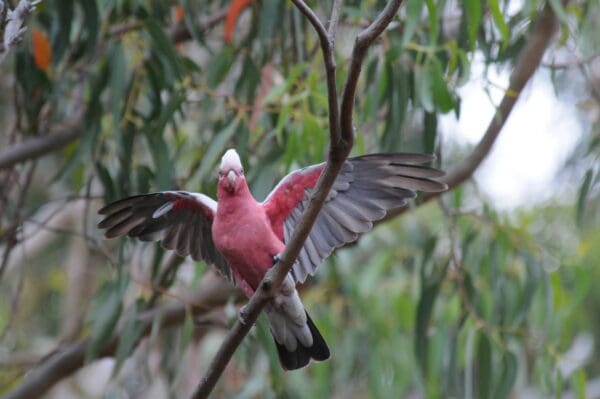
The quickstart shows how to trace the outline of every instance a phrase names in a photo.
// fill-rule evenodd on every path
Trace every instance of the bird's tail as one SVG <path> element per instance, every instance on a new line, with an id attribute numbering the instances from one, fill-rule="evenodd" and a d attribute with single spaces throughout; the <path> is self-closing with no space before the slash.
<path id="1" fill-rule="evenodd" d="M 302 320 L 293 320 L 288 314 L 277 308 L 273 307 L 268 307 L 266 314 L 269 321 L 271 332 L 274 338 L 277 348 L 278 354 L 282 367 L 287 370 L 293 370 L 301 368 L 307 365 L 311 359 L 318 361 L 322 361 L 330 358 L 330 351 L 324 339 L 308 314 L 304 309 Z"/>

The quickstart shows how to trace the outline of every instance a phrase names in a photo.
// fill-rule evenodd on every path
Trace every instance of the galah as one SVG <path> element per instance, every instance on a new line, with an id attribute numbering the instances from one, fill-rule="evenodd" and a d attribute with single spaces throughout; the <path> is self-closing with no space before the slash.
<path id="1" fill-rule="evenodd" d="M 164 248 L 175 250 L 180 257 L 190 255 L 195 261 L 204 261 L 215 266 L 226 278 L 243 289 L 250 298 L 278 255 L 282 252 L 309 201 L 317 181 L 324 169 L 325 163 L 309 166 L 292 172 L 285 177 L 262 202 L 256 201 L 249 189 L 240 159 L 235 149 L 228 149 L 223 156 L 219 170 L 217 202 L 204 194 L 181 191 L 168 191 L 139 195 L 120 200 L 104 207 L 98 212 L 107 216 L 99 223 L 98 228 L 107 229 L 104 236 L 111 238 L 127 234 L 145 241 L 161 241 Z M 336 248 L 355 241 L 359 235 L 373 229 L 373 222 L 383 218 L 389 210 L 404 206 L 416 195 L 415 191 L 440 192 L 448 187 L 435 179 L 443 176 L 443 171 L 420 165 L 433 161 L 433 156 L 410 153 L 369 154 L 347 159 L 337 177 L 293 267 L 274 298 L 264 308 L 283 368 L 289 370 L 305 367 L 311 359 L 321 361 L 329 358 L 330 352 L 326 342 L 305 310 L 296 289 L 296 283 L 303 283 Z"/>

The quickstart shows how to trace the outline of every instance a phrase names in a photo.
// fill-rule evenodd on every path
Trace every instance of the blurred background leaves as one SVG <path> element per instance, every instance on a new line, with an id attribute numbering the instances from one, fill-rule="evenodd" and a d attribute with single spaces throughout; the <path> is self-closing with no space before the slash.
<path id="1" fill-rule="evenodd" d="M 106 202 L 137 193 L 180 188 L 215 195 L 215 166 L 226 148 L 235 147 L 242 157 L 253 192 L 259 200 L 291 169 L 323 161 L 327 153 L 327 99 L 322 57 L 312 27 L 290 3 L 273 1 L 43 1 L 27 22 L 30 32 L 12 57 L 1 65 L 0 116 L 4 122 L 0 141 L 7 152 L 30 139 L 48 137 L 60 131 L 75 131 L 71 139 L 38 157 L 0 170 L 0 241 L 3 255 L 0 292 L 0 395 L 23 383 L 27 371 L 57 349 L 91 336 L 85 367 L 53 389 L 46 397 L 181 397 L 190 393 L 236 313 L 235 297 L 217 306 L 190 302 L 190 294 L 209 272 L 207 266 L 174 258 L 155 246 L 126 240 L 105 242 L 96 228 L 96 210 Z M 574 98 L 585 130 L 551 187 L 548 199 L 507 209 L 482 193 L 474 180 L 409 213 L 382 224 L 351 247 L 337 252 L 302 289 L 303 300 L 332 349 L 332 359 L 293 373 L 282 373 L 266 325 L 262 320 L 237 353 L 217 389 L 216 397 L 429 397 L 600 397 L 600 295 L 592 286 L 600 277 L 600 179 L 599 166 L 600 74 L 596 47 L 600 6 L 594 1 L 549 2 L 561 21 L 560 37 L 544 62 L 557 94 L 568 90 L 574 75 L 586 78 L 587 87 Z M 440 166 L 448 171 L 471 151 L 468 146 L 445 145 L 443 118 L 479 112 L 461 107 L 463 88 L 473 77 L 475 66 L 504 72 L 511 69 L 544 2 L 499 0 L 427 1 L 409 0 L 367 58 L 359 84 L 354 118 L 357 135 L 354 154 L 382 151 L 437 152 Z M 384 1 L 345 1 L 337 39 L 338 83 L 343 82 L 354 35 L 384 7 Z M 164 329 L 159 318 L 146 330 L 138 315 L 183 304 L 186 317 Z M 117 330 L 120 336 L 110 359 L 97 360 Z M 309 2 L 323 20 L 330 13 L 330 2 Z M 205 306 L 213 310 L 197 318 L 190 309 Z M 488 79 L 485 90 L 497 89 Z"/>

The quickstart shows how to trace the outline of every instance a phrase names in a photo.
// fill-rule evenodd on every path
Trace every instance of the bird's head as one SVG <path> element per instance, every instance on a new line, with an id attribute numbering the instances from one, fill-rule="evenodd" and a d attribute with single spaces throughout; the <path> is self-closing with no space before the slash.
<path id="1" fill-rule="evenodd" d="M 236 192 L 239 187 L 243 184 L 245 180 L 243 167 L 239 156 L 234 149 L 230 149 L 225 152 L 222 158 L 219 170 L 219 186 L 231 193 Z"/>

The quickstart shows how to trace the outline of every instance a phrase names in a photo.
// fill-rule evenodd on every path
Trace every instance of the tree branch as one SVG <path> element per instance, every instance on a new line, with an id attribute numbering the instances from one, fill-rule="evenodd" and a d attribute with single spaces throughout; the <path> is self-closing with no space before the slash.
<path id="1" fill-rule="evenodd" d="M 336 120 L 330 124 L 330 156 L 309 203 L 284 250 L 278 263 L 268 271 L 255 293 L 250 299 L 239 319 L 229 332 L 212 361 L 206 374 L 202 379 L 192 397 L 196 399 L 205 398 L 209 396 L 232 356 L 257 319 L 264 306 L 274 295 L 294 264 L 336 178 L 352 147 L 353 141 L 353 129 L 339 131 L 340 121 Z M 397 11 L 401 0 L 396 0 L 389 3 L 373 24 L 359 34 L 355 44 L 351 61 L 351 72 L 347 78 L 343 94 L 346 106 L 342 104 L 341 113 L 348 124 L 352 126 L 352 108 L 356 86 L 364 56 L 368 48 L 389 23 Z M 333 68 L 327 70 L 329 99 L 335 98 L 337 103 L 337 94 L 334 80 L 329 79 L 335 72 L 335 65 L 333 61 L 333 50 L 327 31 L 309 7 L 302 0 L 292 0 L 295 5 L 304 13 L 318 33 L 326 65 Z M 337 108 L 335 115 L 339 115 Z M 331 101 L 329 105 L 331 111 Z"/>
<path id="2" fill-rule="evenodd" d="M 383 11 L 378 16 L 368 27 L 358 34 L 352 53 L 351 62 L 342 98 L 341 111 L 341 141 L 340 145 L 352 148 L 354 136 L 354 131 L 352 119 L 356 89 L 363 62 L 368 49 L 374 41 L 384 30 L 389 24 L 398 10 L 402 0 L 393 0 L 388 3 Z"/>
<path id="3" fill-rule="evenodd" d="M 202 22 L 202 26 L 198 30 L 199 32 L 204 33 L 211 29 L 223 21 L 226 17 L 229 8 L 223 8 L 212 15 Z M 179 43 L 188 40 L 192 39 L 192 35 L 186 24 L 181 20 L 174 28 L 170 33 L 170 37 L 173 43 Z"/>
<path id="4" fill-rule="evenodd" d="M 329 129 L 330 129 L 331 143 L 338 143 L 340 136 L 340 130 L 338 97 L 336 81 L 336 67 L 334 49 L 334 43 L 335 31 L 334 24 L 330 25 L 331 30 L 328 32 L 323 24 L 310 7 L 302 0 L 291 0 L 294 4 L 305 16 L 313 26 L 318 35 L 324 60 L 325 66 L 328 95 Z M 339 5 L 337 0 L 333 5 L 332 14 L 332 21 L 337 17 Z"/>
<path id="5" fill-rule="evenodd" d="M 0 151 L 0 169 L 6 169 L 28 160 L 38 158 L 63 147 L 79 139 L 83 133 L 83 114 L 78 119 L 74 119 L 67 124 L 67 128 L 61 128 L 59 132 L 40 137 L 33 138 L 23 142 L 11 146 Z M 171 32 L 170 37 L 173 43 L 179 43 L 183 41 L 191 39 L 191 35 L 184 23 L 180 23 Z M 222 9 L 207 19 L 199 29 L 201 32 L 205 32 L 217 25 L 225 18 L 228 9 Z M 140 21 L 134 21 L 127 24 L 119 25 L 108 31 L 110 35 L 118 35 L 123 34 L 133 29 L 137 29 L 140 25 Z M 34 6 L 40 2 L 38 0 L 30 3 Z M 2 59 L 1 43 L 0 45 L 0 63 Z M 0 28 L 1 26 L 1 19 L 2 9 L 0 6 Z M 28 3 L 27 0 L 22 0 L 19 6 L 23 3 Z"/>
<path id="6" fill-rule="evenodd" d="M 539 15 L 535 23 L 535 27 L 527 43 L 518 57 L 514 70 L 511 74 L 508 87 L 494 117 L 492 118 L 484 135 L 468 158 L 451 171 L 444 180 L 450 187 L 454 187 L 462 183 L 470 177 L 488 154 L 514 107 L 523 89 L 541 63 L 544 54 L 558 28 L 558 22 L 550 5 L 548 3 Z"/>
<path id="7" fill-rule="evenodd" d="M 13 11 L 9 9 L 9 5 L 0 0 L 0 63 L 2 63 L 12 48 L 19 44 L 22 40 L 23 36 L 27 29 L 24 25 L 25 18 L 30 14 L 41 1 L 41 0 L 30 1 L 28 0 L 21 0 Z"/>
<path id="8" fill-rule="evenodd" d="M 216 307 L 226 304 L 233 294 L 241 297 L 241 293 L 220 277 L 211 272 L 203 278 L 196 291 L 186 303 L 173 304 L 144 312 L 139 316 L 139 320 L 143 325 L 142 337 L 149 335 L 155 322 L 159 319 L 161 328 L 166 328 L 183 323 L 185 319 L 191 304 L 191 312 L 196 317 L 204 315 L 211 311 Z M 87 338 L 61 349 L 47 357 L 38 367 L 28 372 L 21 384 L 1 399 L 26 399 L 40 397 L 46 392 L 57 382 L 67 377 L 85 365 L 85 358 L 92 342 L 92 338 Z M 119 331 L 111 339 L 102 350 L 98 358 L 115 356 L 120 337 L 123 332 Z"/>
<path id="9" fill-rule="evenodd" d="M 0 151 L 0 169 L 4 169 L 9 168 L 19 163 L 29 160 L 34 159 L 61 148 L 80 138 L 83 133 L 83 128 L 82 121 L 76 121 L 77 124 L 73 124 L 68 128 L 60 132 L 30 139 L 21 143 L 19 143 Z"/>
<path id="10" fill-rule="evenodd" d="M 329 41 L 334 48 L 335 39 L 339 22 L 339 19 L 343 2 L 343 0 L 334 0 L 332 8 L 331 19 L 330 17 L 328 32 Z"/>
<path id="11" fill-rule="evenodd" d="M 558 28 L 558 21 L 550 5 L 547 3 L 542 11 L 537 17 L 532 31 L 526 44 L 520 53 L 509 79 L 509 85 L 499 106 L 496 113 L 491 120 L 484 135 L 471 154 L 455 167 L 441 180 L 448 185 L 448 190 L 455 188 L 471 177 L 491 150 L 525 86 L 540 65 L 544 54 L 551 42 Z M 389 212 L 384 219 L 380 220 L 377 224 L 382 223 L 394 218 L 405 211 L 408 207 L 403 207 Z M 421 197 L 421 204 L 437 197 L 442 193 L 427 193 Z"/>

